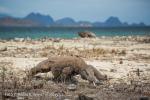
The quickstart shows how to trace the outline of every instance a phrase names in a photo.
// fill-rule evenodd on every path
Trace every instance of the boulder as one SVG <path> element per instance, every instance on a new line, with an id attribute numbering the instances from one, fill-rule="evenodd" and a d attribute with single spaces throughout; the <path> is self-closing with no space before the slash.
<path id="1" fill-rule="evenodd" d="M 96 38 L 96 37 L 95 33 L 91 32 L 78 32 L 78 35 L 82 38 Z"/>

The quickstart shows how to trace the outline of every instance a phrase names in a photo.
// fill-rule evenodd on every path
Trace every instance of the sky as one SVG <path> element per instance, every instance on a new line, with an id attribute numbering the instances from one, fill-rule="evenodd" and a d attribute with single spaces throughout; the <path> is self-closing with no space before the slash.
<path id="1" fill-rule="evenodd" d="M 150 25 L 150 0 L 0 0 L 0 13 L 6 13 L 16 17 L 23 17 L 32 12 L 37 12 L 43 14 L 47 14 L 53 17 L 55 21 L 56 20 L 65 17 L 70 17 L 76 20 L 76 21 L 83 20 L 94 22 L 97 21 L 104 22 L 108 17 L 113 16 L 119 17 L 120 20 L 124 22 L 128 22 L 130 23 L 137 22 L 135 23 L 143 22 L 148 25 Z"/>

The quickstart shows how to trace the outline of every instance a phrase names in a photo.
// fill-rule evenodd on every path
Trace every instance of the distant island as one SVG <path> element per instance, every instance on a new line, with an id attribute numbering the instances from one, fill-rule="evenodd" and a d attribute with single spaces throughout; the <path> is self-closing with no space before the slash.
<path id="1" fill-rule="evenodd" d="M 31 13 L 29 14 L 23 18 L 19 18 L 13 17 L 9 15 L 5 14 L 0 14 L 0 26 L 17 27 L 141 27 L 146 26 L 143 22 L 139 23 L 127 24 L 129 23 L 120 21 L 118 17 L 112 17 L 114 16 L 109 17 L 106 21 L 102 22 L 92 22 L 94 23 L 87 21 L 78 21 L 78 22 L 73 19 L 69 17 L 63 18 L 58 20 L 54 20 L 51 16 L 47 15 L 45 15 L 38 13 Z"/>

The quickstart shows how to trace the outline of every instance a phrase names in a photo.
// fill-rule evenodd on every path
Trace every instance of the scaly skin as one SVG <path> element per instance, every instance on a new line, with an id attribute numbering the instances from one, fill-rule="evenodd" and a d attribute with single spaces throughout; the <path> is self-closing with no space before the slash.
<path id="1" fill-rule="evenodd" d="M 29 77 L 33 77 L 35 75 L 39 73 L 45 73 L 51 71 L 54 77 L 54 79 L 59 80 L 63 79 L 67 79 L 79 74 L 80 74 L 82 78 L 88 80 L 90 82 L 95 82 L 103 80 L 106 80 L 106 77 L 103 75 L 95 68 L 91 65 L 87 65 L 84 60 L 78 57 L 66 56 L 57 56 L 55 57 L 51 57 L 46 60 L 45 60 L 41 62 L 36 66 L 30 70 L 29 75 Z"/>

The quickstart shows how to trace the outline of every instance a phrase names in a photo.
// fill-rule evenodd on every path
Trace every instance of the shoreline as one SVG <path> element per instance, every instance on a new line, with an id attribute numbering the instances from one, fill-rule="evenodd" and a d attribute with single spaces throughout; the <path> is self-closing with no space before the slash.
<path id="1" fill-rule="evenodd" d="M 44 36 L 46 37 L 36 38 L 25 37 L 25 38 L 20 37 L 16 37 L 8 39 L 6 39 L 0 38 L 0 41 L 31 41 L 31 40 L 35 41 L 38 40 L 36 41 L 47 40 L 52 40 L 57 39 L 64 40 L 68 40 L 83 39 L 95 39 L 93 38 L 82 38 L 78 36 L 76 37 L 70 38 L 66 38 L 54 37 L 56 38 L 52 37 L 50 37 Z M 129 39 L 132 40 L 136 39 L 134 40 L 143 39 L 149 39 L 150 37 L 150 35 L 146 34 L 148 35 L 126 35 L 118 36 L 120 35 L 110 36 L 106 36 L 104 35 L 100 36 L 96 36 L 96 39 L 127 39 L 125 40 Z"/>

